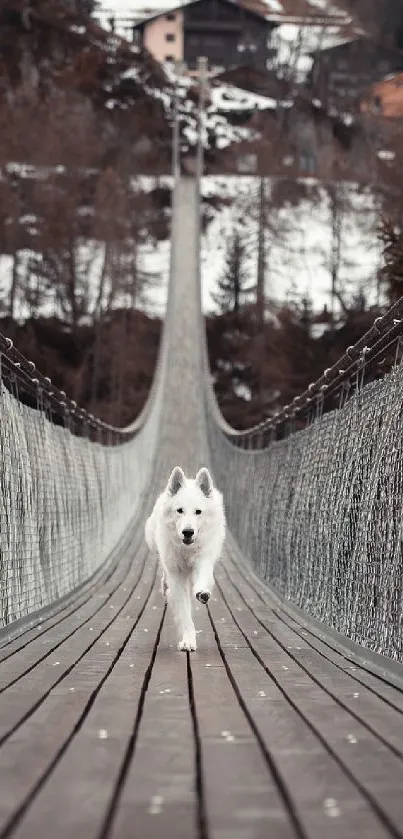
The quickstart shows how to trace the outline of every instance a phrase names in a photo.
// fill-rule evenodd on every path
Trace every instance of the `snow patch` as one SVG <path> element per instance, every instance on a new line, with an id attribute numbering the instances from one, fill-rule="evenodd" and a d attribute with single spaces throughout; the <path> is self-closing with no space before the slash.
<path id="1" fill-rule="evenodd" d="M 210 96 L 213 108 L 222 111 L 247 111 L 257 109 L 259 110 L 276 108 L 277 102 L 272 98 L 246 91 L 235 86 L 224 84 L 211 87 Z"/>
<path id="2" fill-rule="evenodd" d="M 379 150 L 377 153 L 379 159 L 386 161 L 391 161 L 395 159 L 395 152 L 391 150 Z"/>
<path id="3" fill-rule="evenodd" d="M 313 178 L 303 182 L 313 187 L 312 198 L 308 195 L 295 206 L 283 206 L 270 213 L 266 239 L 266 296 L 278 303 L 285 300 L 289 294 L 309 295 L 316 310 L 330 304 L 331 274 L 332 218 L 329 196 L 325 188 Z M 256 282 L 258 222 L 257 215 L 259 179 L 255 177 L 218 177 L 208 176 L 203 179 L 203 196 L 223 199 L 223 204 L 215 213 L 202 242 L 202 296 L 204 312 L 212 312 L 216 307 L 210 294 L 216 290 L 216 283 L 225 268 L 226 243 L 234 226 L 240 220 L 246 243 L 245 269 L 251 283 Z M 381 255 L 381 246 L 377 234 L 379 215 L 374 197 L 369 190 L 362 191 L 352 183 L 339 186 L 345 197 L 345 211 L 342 216 L 342 257 L 339 267 L 339 287 L 347 297 L 362 290 L 373 304 L 377 292 L 376 277 Z M 267 178 L 268 191 L 274 186 L 274 180 Z"/>
<path id="4" fill-rule="evenodd" d="M 138 81 L 140 78 L 140 68 L 138 67 L 133 66 L 128 69 L 121 74 L 121 78 L 124 79 L 132 79 Z"/>

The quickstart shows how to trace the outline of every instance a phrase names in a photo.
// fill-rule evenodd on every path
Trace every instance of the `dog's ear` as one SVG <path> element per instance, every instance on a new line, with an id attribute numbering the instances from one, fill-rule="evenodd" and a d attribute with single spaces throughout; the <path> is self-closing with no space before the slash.
<path id="1" fill-rule="evenodd" d="M 198 485 L 205 496 L 208 497 L 212 494 L 213 484 L 211 476 L 207 468 L 203 467 L 198 472 L 196 476 L 196 484 Z"/>
<path id="2" fill-rule="evenodd" d="M 184 484 L 185 480 L 185 475 L 182 469 L 177 466 L 173 470 L 170 476 L 168 483 L 167 489 L 171 495 L 175 495 Z"/>

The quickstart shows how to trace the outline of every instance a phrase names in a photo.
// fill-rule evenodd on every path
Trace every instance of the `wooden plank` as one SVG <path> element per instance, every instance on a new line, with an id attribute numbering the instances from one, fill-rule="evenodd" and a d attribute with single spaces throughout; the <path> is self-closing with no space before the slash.
<path id="1" fill-rule="evenodd" d="M 353 673 L 336 665 L 329 656 L 325 656 L 308 642 L 305 635 L 299 635 L 273 611 L 263 610 L 258 604 L 250 603 L 250 591 L 244 579 L 231 577 L 234 586 L 243 603 L 252 610 L 259 625 L 270 634 L 276 644 L 287 650 L 289 657 L 336 701 L 336 703 L 349 712 L 354 719 L 363 725 L 398 756 L 403 757 L 403 721 L 401 712 L 392 701 L 384 702 L 382 696 L 369 688 L 364 681 L 357 681 L 356 674 L 361 672 L 359 665 Z M 395 687 L 390 689 L 397 694 Z M 254 630 L 260 630 L 255 625 Z"/>
<path id="2" fill-rule="evenodd" d="M 221 571 L 225 584 L 225 597 L 242 631 L 263 665 L 267 667 L 288 700 L 296 707 L 307 722 L 327 746 L 330 753 L 335 756 L 360 790 L 366 794 L 374 811 L 393 829 L 399 830 L 403 813 L 400 798 L 397 792 L 403 780 L 403 768 L 400 760 L 375 736 L 352 717 L 319 683 L 314 681 L 308 672 L 300 667 L 286 648 L 277 644 L 274 637 L 264 630 L 252 611 L 245 607 L 235 588 L 240 582 L 231 583 L 228 577 Z M 382 784 L 385 778 L 391 779 L 387 785 Z M 269 625 L 272 633 L 275 620 Z"/>
<path id="3" fill-rule="evenodd" d="M 235 588 L 223 569 L 217 573 L 231 612 L 217 596 L 210 607 L 216 638 L 205 607 L 197 606 L 198 652 L 188 657 L 177 652 L 171 617 L 158 638 L 163 605 L 157 592 L 149 602 L 146 588 L 152 584 L 153 563 L 147 563 L 144 576 L 127 604 L 111 618 L 109 613 L 124 602 L 134 571 L 97 613 L 92 625 L 98 641 L 91 644 L 84 630 L 78 630 L 61 644 L 64 671 L 60 679 L 49 676 L 49 661 L 43 661 L 0 697 L 0 720 L 16 713 L 18 720 L 36 696 L 40 705 L 0 749 L 0 830 L 11 830 L 17 839 L 54 833 L 61 839 L 77 833 L 77 839 L 124 839 L 135 834 L 145 838 L 216 839 L 275 836 L 281 839 L 366 836 L 370 839 L 401 835 L 397 791 L 401 786 L 401 762 L 388 763 L 383 744 L 360 735 L 356 768 L 350 766 L 351 743 L 343 742 L 344 754 L 332 753 L 344 730 L 346 712 L 327 694 L 325 686 L 338 684 L 329 660 L 324 662 L 324 687 L 316 683 L 293 657 L 296 635 L 270 612 L 269 635 L 258 621 L 266 617 L 261 603 L 256 615 L 245 580 L 235 579 Z M 129 640 L 131 624 L 147 601 L 136 630 Z M 310 665 L 320 668 L 320 653 Z M 386 820 L 375 806 L 387 808 Z M 371 770 L 364 771 L 370 754 Z"/>
<path id="4" fill-rule="evenodd" d="M 143 538 L 142 528 L 132 526 L 118 545 L 104 567 L 95 573 L 94 577 L 84 584 L 70 599 L 69 595 L 66 602 L 62 600 L 59 606 L 49 607 L 49 614 L 39 612 L 37 621 L 25 628 L 23 622 L 21 630 L 8 640 L 0 640 L 0 663 L 16 653 L 21 651 L 34 639 L 45 634 L 48 630 L 57 625 L 84 605 L 104 586 L 115 580 L 121 581 L 123 575 L 130 566 L 132 557 L 139 551 Z M 12 632 L 15 624 L 11 624 L 3 629 Z M 34 622 L 35 615 L 31 618 Z"/>
<path id="5" fill-rule="evenodd" d="M 330 644 L 325 638 L 325 629 L 322 637 L 300 624 L 282 611 L 273 607 L 273 615 L 292 632 L 295 639 L 303 639 L 304 644 L 317 651 L 323 659 L 328 661 L 354 679 L 355 683 L 364 686 L 377 697 L 381 699 L 401 713 L 403 713 L 403 690 L 387 681 L 388 677 L 386 669 L 383 678 L 364 668 L 360 662 L 352 656 L 343 653 Z M 297 645 L 301 642 L 296 640 Z"/>
<path id="6" fill-rule="evenodd" d="M 159 839 L 163 836 L 178 839 L 199 839 L 200 806 L 196 781 L 196 754 L 187 675 L 187 655 L 176 650 L 176 634 L 169 616 L 161 638 L 147 691 L 142 717 L 134 753 L 131 757 L 127 773 L 115 804 L 117 809 L 111 822 L 110 839 L 132 839 L 135 824 L 135 835 L 144 839 Z"/>
<path id="7" fill-rule="evenodd" d="M 201 746 L 201 761 L 203 785 L 209 839 L 221 839 L 225 837 L 263 839 L 273 835 L 278 839 L 295 839 L 298 835 L 275 779 L 269 770 L 258 742 L 242 709 L 230 682 L 216 643 L 206 608 L 199 606 L 196 616 L 196 623 L 201 631 L 198 635 L 198 653 L 189 657 L 195 704 L 195 712 Z"/>
<path id="8" fill-rule="evenodd" d="M 112 623 L 102 637 L 102 643 L 93 646 L 49 695 L 27 722 L 16 732 L 0 750 L 0 825 L 2 830 L 17 822 L 19 831 L 35 835 L 58 834 L 71 829 L 72 820 L 83 824 L 83 835 L 87 836 L 91 823 L 96 831 L 106 807 L 132 727 L 144 678 L 150 659 L 150 650 L 162 619 L 162 608 L 149 599 L 153 582 L 153 564 L 149 563 L 144 579 L 139 601 L 135 592 L 124 613 Z M 26 809 L 26 814 L 19 825 L 19 817 Z M 108 777 L 110 785 L 103 783 Z M 150 632 L 145 633 L 145 623 Z M 94 796 L 98 803 L 94 808 Z"/>
<path id="9" fill-rule="evenodd" d="M 70 632 L 64 641 L 60 639 L 57 649 L 53 654 L 36 662 L 33 656 L 38 653 L 37 641 L 29 646 L 31 665 L 26 674 L 4 692 L 0 698 L 0 745 L 5 739 L 36 707 L 38 702 L 46 696 L 49 691 L 63 679 L 76 662 L 98 643 L 102 635 L 114 619 L 122 613 L 131 597 L 141 597 L 140 593 L 135 593 L 136 586 L 141 583 L 144 568 L 139 563 L 139 568 L 131 569 L 125 583 L 110 596 L 101 590 L 98 598 L 94 597 L 94 604 L 101 603 L 100 608 L 93 606 L 96 610 L 91 619 L 80 631 Z M 18 698 L 14 704 L 9 700 L 12 695 Z M 42 639 L 43 645 L 49 639 Z M 49 640 L 53 646 L 54 638 Z M 59 627 L 56 631 L 59 635 L 60 631 Z M 8 661 L 2 666 L 7 667 Z"/>
<path id="10" fill-rule="evenodd" d="M 256 731 L 275 766 L 307 836 L 313 839 L 325 836 L 329 839 L 334 836 L 353 837 L 360 835 L 377 839 L 390 835 L 390 830 L 384 826 L 373 806 L 342 769 L 312 728 L 278 686 L 277 680 L 270 677 L 250 650 L 222 600 L 211 604 L 211 615 L 227 664 L 246 709 L 254 723 Z M 306 686 L 295 681 L 295 691 L 305 690 L 306 700 L 317 715 L 323 701 L 323 692 L 316 687 L 310 692 L 306 692 Z M 270 657 L 270 672 L 277 672 L 276 668 L 285 666 L 274 657 L 274 661 Z"/>
<path id="11" fill-rule="evenodd" d="M 397 708 L 402 711 L 403 683 L 403 665 L 389 659 L 384 656 L 376 654 L 376 664 L 370 650 L 353 643 L 343 636 L 338 639 L 330 634 L 326 625 L 312 619 L 307 614 L 305 620 L 303 613 L 299 619 L 300 610 L 294 611 L 291 603 L 290 610 L 283 608 L 275 598 L 266 584 L 256 576 L 246 560 L 242 562 L 231 550 L 231 555 L 228 559 L 228 567 L 234 567 L 237 573 L 246 583 L 253 593 L 254 600 L 258 600 L 272 613 L 282 621 L 291 625 L 309 645 L 313 639 L 322 645 L 318 648 L 326 657 L 355 674 L 359 668 L 359 678 L 378 695 Z"/>
<path id="12" fill-rule="evenodd" d="M 71 614 L 61 623 L 51 627 L 44 637 L 38 637 L 10 658 L 3 662 L 0 671 L 0 695 L 9 685 L 22 677 L 31 667 L 56 651 L 59 645 L 91 621 L 95 620 L 100 611 L 107 602 L 112 609 L 116 592 L 122 592 L 122 581 L 127 579 L 129 587 L 144 563 L 146 555 L 146 551 L 144 547 L 142 553 L 137 554 L 137 561 L 140 560 L 138 568 L 133 563 L 133 553 L 129 554 L 122 563 L 117 575 L 112 577 L 105 586 L 99 588 L 90 600 Z"/>

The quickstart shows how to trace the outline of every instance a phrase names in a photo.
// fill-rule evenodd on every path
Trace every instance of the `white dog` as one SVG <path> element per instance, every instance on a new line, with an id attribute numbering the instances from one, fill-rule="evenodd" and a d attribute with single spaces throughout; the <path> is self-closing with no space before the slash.
<path id="1" fill-rule="evenodd" d="M 145 525 L 145 538 L 150 549 L 158 554 L 163 570 L 162 591 L 171 606 L 180 635 L 178 649 L 187 651 L 196 650 L 196 632 L 192 617 L 191 594 L 204 604 L 208 602 L 214 584 L 213 575 L 214 565 L 220 556 L 225 536 L 225 516 L 222 495 L 214 486 L 209 471 L 205 468 L 200 469 L 195 479 L 187 478 L 180 467 L 174 467 L 165 490 L 157 499 L 152 512 Z"/>

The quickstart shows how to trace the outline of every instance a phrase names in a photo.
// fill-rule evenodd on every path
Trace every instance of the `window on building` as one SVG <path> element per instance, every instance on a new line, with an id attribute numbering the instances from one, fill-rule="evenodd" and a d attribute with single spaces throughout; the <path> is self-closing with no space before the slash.
<path id="1" fill-rule="evenodd" d="M 167 15 L 166 13 L 165 19 L 169 21 L 173 21 L 177 18 L 176 17 L 175 13 L 168 13 Z"/>
<path id="2" fill-rule="evenodd" d="M 169 42 L 174 42 L 175 40 L 175 34 L 173 33 L 167 33 L 165 37 L 166 41 Z"/>
<path id="3" fill-rule="evenodd" d="M 164 60 L 167 62 L 174 62 L 175 60 L 173 55 L 166 55 Z"/>

